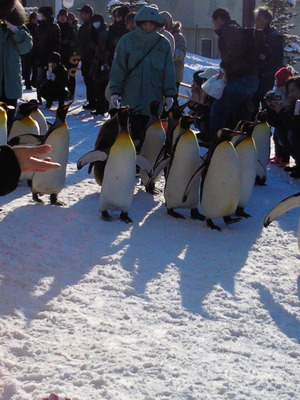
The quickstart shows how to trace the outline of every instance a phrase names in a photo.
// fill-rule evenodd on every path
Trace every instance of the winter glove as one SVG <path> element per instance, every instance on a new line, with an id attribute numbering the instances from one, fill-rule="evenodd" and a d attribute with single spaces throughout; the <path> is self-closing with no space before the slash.
<path id="1" fill-rule="evenodd" d="M 165 111 L 169 111 L 169 110 L 172 106 L 174 102 L 173 98 L 171 97 L 166 97 L 165 99 L 165 103 L 164 107 Z"/>
<path id="2" fill-rule="evenodd" d="M 119 104 L 120 101 L 121 103 L 121 98 L 119 94 L 114 94 L 111 96 L 110 103 L 110 107 L 113 108 L 118 108 Z"/>
<path id="3" fill-rule="evenodd" d="M 50 80 L 54 81 L 56 77 L 54 73 L 53 72 L 48 70 L 46 73 L 46 77 L 49 81 Z"/>
<path id="4" fill-rule="evenodd" d="M 10 23 L 6 20 L 4 21 L 7 27 L 12 33 L 16 33 L 18 29 L 18 27 Z"/>

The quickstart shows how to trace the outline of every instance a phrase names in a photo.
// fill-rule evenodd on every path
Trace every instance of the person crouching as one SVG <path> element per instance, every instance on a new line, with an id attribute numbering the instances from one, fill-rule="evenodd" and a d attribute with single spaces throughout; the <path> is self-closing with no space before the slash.
<path id="1" fill-rule="evenodd" d="M 56 52 L 52 52 L 49 57 L 48 62 L 48 68 L 46 72 L 46 78 L 42 84 L 40 93 L 41 97 L 46 100 L 46 108 L 51 108 L 53 101 L 57 100 L 59 102 L 59 106 L 63 105 L 66 98 L 68 94 L 67 83 L 68 85 L 68 74 L 67 70 L 61 63 L 61 58 L 60 54 Z"/>

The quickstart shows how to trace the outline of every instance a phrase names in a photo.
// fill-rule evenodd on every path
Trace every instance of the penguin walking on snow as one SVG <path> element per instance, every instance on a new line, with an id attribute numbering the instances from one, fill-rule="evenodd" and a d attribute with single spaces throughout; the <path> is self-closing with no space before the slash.
<path id="1" fill-rule="evenodd" d="M 266 227 L 273 221 L 280 216 L 286 212 L 296 207 L 300 206 L 300 192 L 297 193 L 288 197 L 284 199 L 272 208 L 265 216 L 263 225 Z M 298 248 L 300 251 L 300 220 L 299 218 L 298 225 L 298 231 L 297 235 L 298 241 Z"/>
<path id="2" fill-rule="evenodd" d="M 111 220 L 108 210 L 117 210 L 121 211 L 120 215 L 120 219 L 127 223 L 132 222 L 128 214 L 133 198 L 135 182 L 136 163 L 146 170 L 150 168 L 149 162 L 142 157 L 137 157 L 135 147 L 130 135 L 128 126 L 129 112 L 128 108 L 120 108 L 117 113 L 118 129 L 118 134 L 113 144 L 107 151 L 95 150 L 88 153 L 83 156 L 77 161 L 77 166 L 80 170 L 84 165 L 98 161 L 106 161 L 104 169 L 100 199 L 100 211 L 104 219 Z"/>
<path id="3" fill-rule="evenodd" d="M 174 208 L 189 208 L 191 211 L 191 217 L 194 219 L 205 220 L 204 216 L 200 214 L 198 210 L 200 193 L 200 177 L 194 180 L 193 184 L 190 188 L 189 193 L 184 202 L 182 200 L 185 189 L 192 176 L 201 167 L 202 161 L 197 139 L 195 133 L 189 128 L 194 121 L 194 118 L 188 115 L 182 117 L 179 122 L 179 129 L 176 140 L 171 153 L 171 159 L 167 169 L 166 180 L 164 192 L 165 201 L 168 214 L 177 218 L 184 218 L 182 215 L 174 211 Z"/>
<path id="4" fill-rule="evenodd" d="M 58 195 L 65 185 L 66 173 L 66 169 L 68 161 L 69 151 L 69 130 L 66 121 L 66 115 L 70 106 L 72 103 L 66 104 L 68 105 L 59 106 L 56 112 L 56 118 L 54 124 L 49 129 L 47 133 L 44 137 L 43 143 L 51 145 L 51 151 L 44 157 L 51 157 L 53 161 L 60 163 L 61 167 L 60 169 L 43 172 L 36 172 L 33 174 L 31 187 L 33 200 L 40 203 L 44 203 L 39 197 L 39 195 L 50 194 L 50 201 L 52 205 L 61 206 L 65 204 L 57 200 Z"/>
<path id="5" fill-rule="evenodd" d="M 165 103 L 161 101 L 155 101 L 150 104 L 150 118 L 145 129 L 144 138 L 142 146 L 140 152 L 140 154 L 148 159 L 153 169 L 156 168 L 155 167 L 164 155 L 164 148 L 166 140 L 166 134 L 162 122 L 160 118 L 160 113 L 162 106 Z M 149 193 L 154 193 L 155 181 L 159 179 L 160 175 L 158 175 L 149 185 L 149 174 L 141 168 L 140 173 L 142 183 L 145 185 L 146 189 Z"/>
<path id="6" fill-rule="evenodd" d="M 237 127 L 240 131 L 244 133 L 240 137 L 236 135 L 235 149 L 237 153 L 239 161 L 240 181 L 240 197 L 237 208 L 235 214 L 237 216 L 247 218 L 251 216 L 244 211 L 245 207 L 248 203 L 252 194 L 256 179 L 258 159 L 256 147 L 254 141 L 252 137 L 253 130 L 255 126 L 255 123 L 246 121 L 241 121 Z"/>
<path id="7" fill-rule="evenodd" d="M 187 198 L 193 181 L 200 175 L 202 175 L 200 195 L 200 204 L 206 218 L 208 227 L 221 231 L 221 228 L 214 224 L 212 219 L 217 218 L 223 218 L 225 224 L 231 224 L 239 221 L 241 218 L 231 218 L 230 214 L 234 213 L 238 204 L 240 196 L 240 183 L 239 162 L 237 153 L 231 141 L 232 137 L 240 134 L 228 129 L 223 129 L 219 131 L 210 148 L 203 164 L 194 175 L 190 181 L 184 193 L 183 200 Z"/>

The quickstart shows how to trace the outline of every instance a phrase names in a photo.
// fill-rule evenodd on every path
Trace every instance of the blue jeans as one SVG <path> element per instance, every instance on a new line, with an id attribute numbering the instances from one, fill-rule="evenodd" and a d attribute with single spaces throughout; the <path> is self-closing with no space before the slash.
<path id="1" fill-rule="evenodd" d="M 210 133 L 212 139 L 216 134 L 221 128 L 228 128 L 233 129 L 240 120 L 250 118 L 250 113 L 247 106 L 256 90 L 257 89 L 258 81 L 256 74 L 252 74 L 228 82 L 225 87 L 221 98 L 214 101 L 210 114 Z"/>

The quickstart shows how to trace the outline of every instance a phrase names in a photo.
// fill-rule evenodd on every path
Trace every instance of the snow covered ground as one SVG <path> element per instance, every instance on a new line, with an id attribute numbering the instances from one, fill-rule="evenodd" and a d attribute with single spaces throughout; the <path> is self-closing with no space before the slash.
<path id="1" fill-rule="evenodd" d="M 300 181 L 292 179 L 276 166 L 268 166 L 266 187 L 256 187 L 247 210 L 253 217 L 227 227 L 219 220 L 223 232 L 209 230 L 204 222 L 194 221 L 188 217 L 184 220 L 176 220 L 166 214 L 162 193 L 151 197 L 138 183 L 130 214 L 135 223 L 127 225 L 116 218 L 113 222 L 104 222 L 99 215 L 99 187 L 85 168 L 77 172 L 76 162 L 79 157 L 92 148 L 103 120 L 82 110 L 84 90 L 79 80 L 76 99 L 67 118 L 71 137 L 71 144 L 66 186 L 58 198 L 66 203 L 65 207 L 50 206 L 48 196 L 44 196 L 45 206 L 32 202 L 29 188 L 22 183 L 13 194 L 0 198 L 0 244 L 0 400 L 41 400 L 53 392 L 73 400 L 276 400 L 300 400 L 300 260 L 296 237 L 299 209 L 295 209 L 284 215 L 267 229 L 263 228 L 263 218 L 267 211 L 280 200 L 299 191 Z M 193 71 L 213 62 L 189 54 L 184 79 L 190 82 Z M 55 106 L 52 110 L 43 110 L 49 121 L 53 121 Z M 23 98 L 31 98 L 32 94 L 26 91 Z"/>

